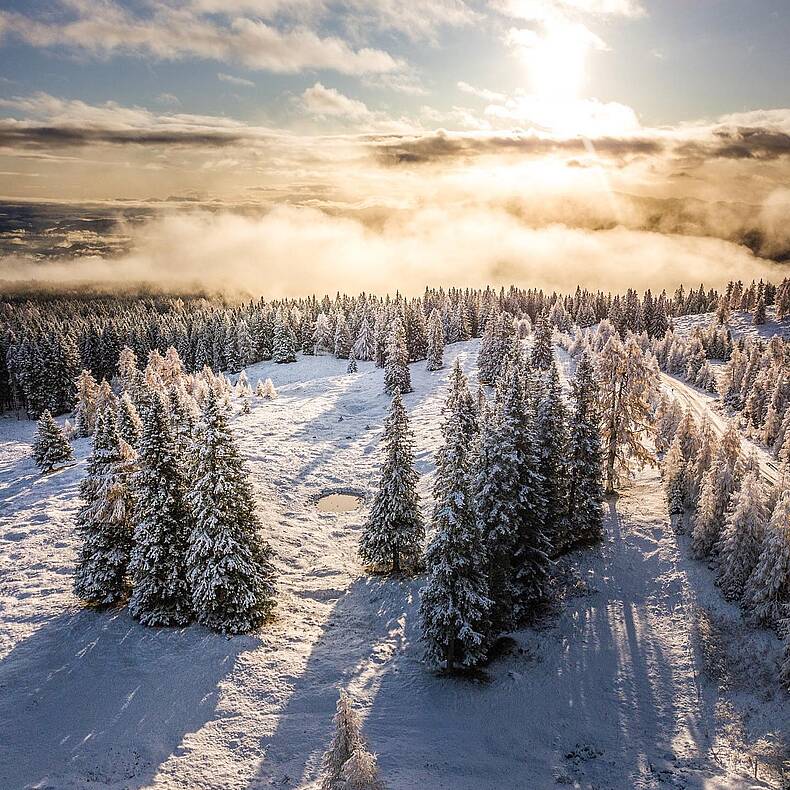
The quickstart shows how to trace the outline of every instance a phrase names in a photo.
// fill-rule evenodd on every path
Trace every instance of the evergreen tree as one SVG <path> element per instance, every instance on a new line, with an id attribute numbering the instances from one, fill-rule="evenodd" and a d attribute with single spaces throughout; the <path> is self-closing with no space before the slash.
<path id="1" fill-rule="evenodd" d="M 356 359 L 353 350 L 349 356 L 349 362 L 347 366 L 347 374 L 353 374 L 358 372 L 358 368 Z"/>
<path id="2" fill-rule="evenodd" d="M 275 323 L 273 339 L 273 361 L 279 364 L 296 362 L 296 341 L 294 333 L 284 320 L 279 311 Z"/>
<path id="3" fill-rule="evenodd" d="M 541 467 L 541 453 L 537 434 L 535 408 L 529 395 L 535 388 L 533 372 L 523 366 L 523 361 L 517 358 L 509 364 L 497 392 L 500 403 L 501 419 L 515 439 L 515 454 L 518 473 L 518 523 L 519 531 L 514 560 L 517 601 L 515 614 L 519 620 L 531 615 L 547 597 L 552 546 L 545 532 L 546 505 L 545 482 Z"/>
<path id="4" fill-rule="evenodd" d="M 768 625 L 777 625 L 787 611 L 790 600 L 790 490 L 785 490 L 780 496 L 772 515 L 763 542 L 757 565 L 747 581 L 744 591 L 744 603 L 749 614 L 755 621 Z"/>
<path id="5" fill-rule="evenodd" d="M 519 536 L 521 478 L 519 469 L 518 440 L 512 420 L 504 420 L 496 410 L 491 410 L 483 403 L 480 409 L 480 444 L 477 459 L 477 472 L 474 482 L 477 520 L 486 551 L 489 597 L 492 603 L 490 617 L 494 633 L 509 629 L 514 625 L 515 573 L 513 562 Z"/>
<path id="6" fill-rule="evenodd" d="M 401 320 L 396 318 L 392 328 L 387 348 L 384 381 L 386 394 L 393 395 L 396 389 L 405 394 L 412 391 L 411 380 L 408 364 L 408 354 L 406 346 L 405 332 Z"/>
<path id="7" fill-rule="evenodd" d="M 348 359 L 351 351 L 352 341 L 347 321 L 344 315 L 340 314 L 336 324 L 334 339 L 334 354 L 336 358 L 344 359 Z"/>
<path id="8" fill-rule="evenodd" d="M 553 344 L 552 340 L 553 330 L 552 324 L 549 320 L 547 315 L 543 314 L 540 318 L 535 329 L 534 343 L 532 351 L 532 364 L 534 368 L 545 370 L 549 369 L 554 359 Z"/>
<path id="9" fill-rule="evenodd" d="M 214 394 L 209 393 L 196 434 L 196 452 L 194 482 L 187 498 L 193 525 L 189 535 L 186 565 L 193 610 L 199 622 L 218 631 L 231 634 L 249 632 L 258 626 L 268 617 L 274 606 L 274 572 L 271 562 L 271 548 L 261 537 L 254 498 L 244 465 L 227 422 L 226 412 Z"/>
<path id="10" fill-rule="evenodd" d="M 427 370 L 438 370 L 443 367 L 444 339 L 444 332 L 440 312 L 435 308 L 431 313 L 428 325 L 428 337 Z"/>
<path id="11" fill-rule="evenodd" d="M 727 517 L 720 541 L 719 555 L 720 559 L 718 583 L 724 594 L 730 600 L 737 600 L 742 597 L 745 585 L 758 562 L 768 516 L 763 489 L 760 480 L 759 473 L 755 471 L 745 475 L 739 491 L 735 495 L 733 508 Z"/>
<path id="12" fill-rule="evenodd" d="M 89 370 L 83 370 L 76 381 L 77 397 L 74 413 L 76 420 L 76 428 L 78 436 L 83 437 L 92 436 L 95 425 L 98 397 L 98 385 Z"/>
<path id="13" fill-rule="evenodd" d="M 37 425 L 37 434 L 32 446 L 32 453 L 35 463 L 45 474 L 59 466 L 73 460 L 73 454 L 71 446 L 65 435 L 48 410 L 44 410 L 39 418 Z"/>
<path id="14" fill-rule="evenodd" d="M 728 462 L 720 448 L 713 464 L 705 475 L 697 511 L 692 531 L 692 552 L 696 558 L 703 559 L 712 553 L 718 542 L 732 494 L 736 486 L 735 471 L 734 466 Z"/>
<path id="15" fill-rule="evenodd" d="M 160 391 L 153 391 L 147 396 L 148 404 L 143 416 L 143 430 L 139 450 L 139 470 L 134 477 L 133 492 L 135 503 L 134 522 L 134 541 L 129 568 L 133 589 L 129 605 L 130 614 L 144 624 L 152 626 L 184 625 L 191 619 L 191 607 L 186 579 L 185 563 L 188 516 L 184 501 L 185 485 L 182 475 L 182 459 L 178 457 L 164 394 Z"/>
<path id="16" fill-rule="evenodd" d="M 573 407 L 570 418 L 568 450 L 568 527 L 572 543 L 589 544 L 603 540 L 603 469 L 597 387 L 589 355 L 585 351 L 580 358 L 571 387 Z"/>
<path id="17" fill-rule="evenodd" d="M 361 730 L 359 718 L 353 709 L 351 700 L 347 692 L 341 690 L 334 719 L 335 731 L 332 742 L 323 759 L 323 777 L 321 786 L 322 790 L 383 790 L 383 784 L 379 781 L 376 757 L 368 752 Z"/>
<path id="18" fill-rule="evenodd" d="M 116 423 L 116 411 L 112 401 L 106 400 L 100 407 L 96 422 L 93 451 L 87 465 L 87 476 L 81 481 L 80 492 L 83 503 L 77 515 L 77 532 L 82 541 L 75 570 L 74 581 L 74 593 L 83 600 L 99 605 L 113 605 L 125 599 L 129 590 L 127 574 L 133 534 L 133 505 L 131 487 L 136 458 L 134 451 L 119 435 Z"/>
<path id="19" fill-rule="evenodd" d="M 384 449 L 384 458 L 379 486 L 364 530 L 360 538 L 359 553 L 362 560 L 367 564 L 387 567 L 396 574 L 404 566 L 413 566 L 419 559 L 425 534 L 416 487 L 420 477 L 414 468 L 413 435 L 409 427 L 407 414 L 399 393 L 396 389 L 393 397 L 389 416 L 385 424 L 382 442 Z"/>
<path id="20" fill-rule="evenodd" d="M 568 508 L 568 418 L 556 363 L 553 357 L 546 376 L 545 389 L 537 410 L 536 429 L 540 455 L 540 470 L 544 478 L 543 493 L 545 504 L 543 527 L 544 533 L 551 543 L 555 553 L 561 553 L 568 549 L 573 539 L 568 532 L 567 512 Z"/>
<path id="21" fill-rule="evenodd" d="M 128 391 L 126 391 L 120 396 L 117 415 L 118 429 L 120 436 L 130 447 L 137 448 L 142 434 L 142 422 Z"/>
<path id="22" fill-rule="evenodd" d="M 444 442 L 438 453 L 434 486 L 435 505 L 433 515 L 434 535 L 426 552 L 428 579 L 422 593 L 420 611 L 427 658 L 437 662 L 444 662 L 449 672 L 458 665 L 471 666 L 478 664 L 485 658 L 489 629 L 488 621 L 491 603 L 488 597 L 485 550 L 473 507 L 471 472 L 472 442 L 463 430 L 461 415 L 456 412 L 464 399 L 456 395 L 448 404 L 454 403 L 456 408 L 447 408 L 443 425 Z"/>
<path id="23" fill-rule="evenodd" d="M 375 336 L 367 314 L 365 314 L 362 319 L 360 326 L 358 335 L 353 347 L 353 351 L 356 359 L 364 361 L 369 361 L 373 360 L 375 353 Z"/>

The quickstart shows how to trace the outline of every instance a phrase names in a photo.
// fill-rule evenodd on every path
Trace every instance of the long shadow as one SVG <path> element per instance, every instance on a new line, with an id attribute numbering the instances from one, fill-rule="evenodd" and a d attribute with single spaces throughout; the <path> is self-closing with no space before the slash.
<path id="1" fill-rule="evenodd" d="M 255 637 L 228 640 L 196 626 L 185 630 L 148 629 L 131 620 L 125 610 L 113 613 L 83 610 L 54 618 L 14 648 L 0 663 L 0 786 L 6 790 L 29 787 L 50 788 L 89 784 L 142 788 L 153 780 L 161 763 L 177 752 L 185 734 L 200 729 L 214 714 L 219 682 L 232 671 L 238 654 L 259 644 Z"/>
<path id="2" fill-rule="evenodd" d="M 320 777 L 321 759 L 331 740 L 334 726 L 332 722 L 340 688 L 350 689 L 353 697 L 362 707 L 370 705 L 376 695 L 382 671 L 397 666 L 398 657 L 405 649 L 406 613 L 415 603 L 420 581 L 365 577 L 355 581 L 335 604 L 323 625 L 323 632 L 314 645 L 287 701 L 279 712 L 275 732 L 261 742 L 261 750 L 264 755 L 256 775 L 249 784 L 250 790 L 273 786 L 305 787 Z M 394 737 L 389 730 L 385 737 Z"/>

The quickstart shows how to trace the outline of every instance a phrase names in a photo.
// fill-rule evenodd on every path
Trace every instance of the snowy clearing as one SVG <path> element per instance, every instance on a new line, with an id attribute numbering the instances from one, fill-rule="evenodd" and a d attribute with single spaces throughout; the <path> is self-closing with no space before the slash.
<path id="1" fill-rule="evenodd" d="M 356 556 L 356 543 L 377 474 L 375 455 L 388 400 L 382 391 L 382 371 L 360 361 L 358 374 L 345 375 L 346 362 L 322 355 L 289 365 L 263 363 L 247 369 L 249 380 L 271 377 L 280 395 L 275 401 L 252 400 L 252 413 L 234 418 L 234 427 L 249 465 L 280 575 L 277 620 L 258 635 L 226 638 L 195 625 L 185 629 L 148 629 L 133 621 L 125 609 L 109 614 L 84 609 L 70 591 L 76 544 L 72 523 L 89 442 L 75 441 L 77 464 L 41 477 L 28 456 L 33 422 L 0 419 L 0 788 L 169 788 L 227 790 L 278 787 L 317 787 L 321 755 L 329 743 L 338 688 L 347 687 L 362 711 L 365 732 L 388 788 L 475 789 L 570 786 L 620 789 L 665 787 L 708 788 L 779 787 L 789 712 L 775 672 L 782 648 L 774 634 L 745 626 L 738 608 L 723 602 L 706 567 L 689 559 L 685 540 L 670 529 L 658 472 L 645 468 L 607 508 L 605 546 L 564 559 L 566 592 L 562 608 L 540 628 L 520 631 L 479 682 L 435 675 L 422 661 L 417 613 L 422 577 L 406 580 L 366 577 Z M 478 340 L 448 346 L 443 371 L 427 372 L 422 362 L 411 366 L 414 392 L 403 397 L 414 429 L 423 510 L 430 512 L 430 487 L 446 378 L 456 354 L 473 380 Z M 323 513 L 315 506 L 320 495 L 345 491 L 366 496 L 362 508 L 346 513 Z"/>

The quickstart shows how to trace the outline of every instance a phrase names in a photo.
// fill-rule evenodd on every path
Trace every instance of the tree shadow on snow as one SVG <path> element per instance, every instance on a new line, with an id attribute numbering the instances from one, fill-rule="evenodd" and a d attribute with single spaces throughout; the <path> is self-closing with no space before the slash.
<path id="1" fill-rule="evenodd" d="M 293 684 L 291 695 L 278 715 L 275 732 L 260 743 L 263 757 L 257 773 L 249 785 L 250 790 L 273 786 L 294 788 L 308 786 L 320 777 L 321 759 L 333 736 L 333 719 L 340 688 L 348 689 L 362 711 L 375 699 L 383 672 L 393 671 L 413 635 L 408 612 L 416 606 L 421 580 L 392 578 L 374 576 L 357 579 L 337 601 L 324 623 L 322 634 L 314 644 L 305 666 Z M 365 734 L 370 736 L 372 749 L 376 750 L 376 738 L 388 739 L 394 737 L 390 728 L 381 734 L 364 726 Z"/>
<path id="2" fill-rule="evenodd" d="M 54 618 L 14 648 L 0 663 L 0 788 L 56 788 L 91 783 L 136 788 L 148 785 L 165 759 L 177 753 L 185 734 L 200 729 L 214 714 L 219 682 L 232 672 L 238 654 L 259 644 L 253 637 L 229 640 L 198 627 L 183 630 L 149 629 L 131 620 L 125 610 L 106 612 L 83 610 Z"/>

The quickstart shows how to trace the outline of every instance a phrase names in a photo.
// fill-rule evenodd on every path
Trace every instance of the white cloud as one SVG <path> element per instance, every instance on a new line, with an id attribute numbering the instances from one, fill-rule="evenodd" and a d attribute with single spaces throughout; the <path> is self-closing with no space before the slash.
<path id="1" fill-rule="evenodd" d="M 302 104 L 307 111 L 315 115 L 340 117 L 355 120 L 369 119 L 373 114 L 362 101 L 351 99 L 333 88 L 327 88 L 321 82 L 316 82 L 313 86 L 305 90 L 301 96 Z"/>
<path id="2" fill-rule="evenodd" d="M 545 21 L 573 15 L 582 15 L 638 18 L 646 13 L 642 3 L 637 0 L 500 0 L 495 4 L 501 12 L 510 17 L 532 21 Z"/>
<path id="3" fill-rule="evenodd" d="M 282 73 L 295 73 L 310 69 L 327 69 L 352 74 L 382 73 L 399 70 L 403 64 L 383 50 L 371 48 L 353 49 L 345 40 L 333 35 L 323 36 L 304 25 L 282 29 L 258 19 L 237 16 L 222 23 L 215 17 L 201 15 L 186 7 L 157 4 L 150 16 L 139 16 L 111 1 L 81 0 L 69 6 L 72 13 L 62 20 L 53 21 L 48 17 L 43 20 L 12 12 L 0 12 L 0 31 L 14 35 L 32 46 L 43 47 L 64 47 L 99 57 L 106 57 L 117 53 L 134 54 L 165 60 L 175 60 L 191 57 L 227 62 L 239 62 L 250 68 Z"/>
<path id="4" fill-rule="evenodd" d="M 220 72 L 217 75 L 218 80 L 224 82 L 238 86 L 247 87 L 255 87 L 255 83 L 251 80 Z"/>
<path id="5" fill-rule="evenodd" d="M 503 102 L 507 99 L 507 95 L 486 89 L 476 87 L 460 80 L 457 84 L 458 89 L 463 92 L 477 97 L 489 102 Z"/>

